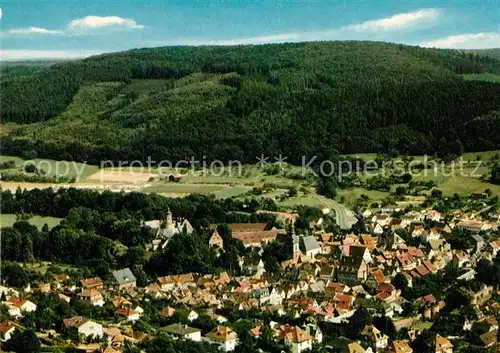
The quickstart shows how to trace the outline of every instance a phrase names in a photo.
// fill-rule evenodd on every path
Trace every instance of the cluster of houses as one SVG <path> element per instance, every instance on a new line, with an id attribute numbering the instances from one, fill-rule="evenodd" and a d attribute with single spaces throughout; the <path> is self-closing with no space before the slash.
<path id="1" fill-rule="evenodd" d="M 410 332 L 407 339 L 393 341 L 383 332 L 383 328 L 367 325 L 360 334 L 367 340 L 346 342 L 342 351 L 348 353 L 413 353 L 412 342 L 418 337 L 420 324 L 438 316 L 447 303 L 429 293 L 411 302 L 404 298 L 401 289 L 395 287 L 396 276 L 403 286 L 412 287 L 416 279 L 441 271 L 453 260 L 460 269 L 460 279 L 471 280 L 475 278 L 475 266 L 481 258 L 492 260 L 500 255 L 500 240 L 493 237 L 498 233 L 499 220 L 483 219 L 478 215 L 455 215 L 451 221 L 432 209 L 404 214 L 398 209 L 366 210 L 362 215 L 370 232 L 362 234 L 339 235 L 323 231 L 320 220 L 312 224 L 306 235 L 298 235 L 293 227 L 290 232 L 274 228 L 270 229 L 263 223 L 230 225 L 233 237 L 242 241 L 245 246 L 260 249 L 279 238 L 290 243 L 293 252 L 291 258 L 280 263 L 282 271 L 279 277 L 267 273 L 262 259 L 253 262 L 241 257 L 240 263 L 245 275 L 233 276 L 227 272 L 205 275 L 190 273 L 160 277 L 145 287 L 137 287 L 136 278 L 129 268 L 113 272 L 113 280 L 105 282 L 96 277 L 82 279 L 78 285 L 71 285 L 67 275 L 57 275 L 52 283 L 39 284 L 37 289 L 46 293 L 55 292 L 61 300 L 69 302 L 77 298 L 88 301 L 93 307 L 113 303 L 117 323 L 105 325 L 86 317 L 71 317 L 64 320 L 64 326 L 77 330 L 79 335 L 99 339 L 105 337 L 110 345 L 101 351 L 108 353 L 121 352 L 124 341 L 137 342 L 145 338 L 146 334 L 131 331 L 129 324 L 139 321 L 144 312 L 139 304 L 144 300 L 170 299 L 176 307 L 167 306 L 158 315 L 172 319 L 179 308 L 187 309 L 189 325 L 174 323 L 159 329 L 173 338 L 208 342 L 227 352 L 234 350 L 240 340 L 226 318 L 216 312 L 229 304 L 237 310 L 268 312 L 283 320 L 272 321 L 270 327 L 276 340 L 289 346 L 293 353 L 303 352 L 324 341 L 319 322 L 335 325 L 347 324 L 360 306 L 365 308 L 374 316 L 384 316 L 393 321 L 396 331 L 405 328 Z M 464 331 L 480 323 L 486 327 L 478 345 L 483 348 L 498 347 L 498 321 L 494 318 L 500 314 L 500 305 L 492 298 L 500 294 L 494 287 L 484 285 L 480 290 L 468 294 L 477 317 L 464 320 Z M 152 250 L 163 246 L 164 242 L 181 232 L 194 232 L 188 220 L 174 222 L 170 211 L 165 221 L 153 221 L 144 223 L 155 235 L 155 242 L 150 244 Z M 0 287 L 11 317 L 19 319 L 24 313 L 37 310 L 36 304 L 26 299 L 29 288 L 22 292 Z M 455 227 L 471 230 L 475 245 L 472 249 L 453 250 L 448 241 Z M 437 335 L 432 338 L 432 353 L 453 353 L 453 338 Z M 214 330 L 203 335 L 196 322 L 201 314 L 200 307 L 218 323 Z M 17 328 L 16 322 L 0 322 L 0 333 L 3 340 L 8 340 Z M 224 251 L 224 241 L 214 228 L 208 241 L 208 246 Z M 315 319 L 300 327 L 291 325 L 284 318 L 307 316 Z M 263 323 L 256 323 L 249 333 L 257 339 L 262 333 Z M 412 238 L 420 241 L 411 243 L 397 232 L 403 229 Z M 277 216 L 296 221 L 294 214 L 281 213 Z M 480 235 L 482 231 L 490 232 L 489 242 Z M 403 314 L 408 305 L 412 308 L 411 316 Z M 88 345 L 90 352 L 100 349 Z M 398 211 L 400 216 L 391 216 Z"/>

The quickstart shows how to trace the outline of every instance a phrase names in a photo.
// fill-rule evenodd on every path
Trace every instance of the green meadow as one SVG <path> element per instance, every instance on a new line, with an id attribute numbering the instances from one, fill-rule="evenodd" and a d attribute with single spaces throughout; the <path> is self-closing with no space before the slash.
<path id="1" fill-rule="evenodd" d="M 57 226 L 61 222 L 61 218 L 49 217 L 34 216 L 27 219 L 29 223 L 41 229 L 45 223 L 50 228 Z M 10 227 L 18 220 L 16 214 L 0 214 L 0 227 Z"/>

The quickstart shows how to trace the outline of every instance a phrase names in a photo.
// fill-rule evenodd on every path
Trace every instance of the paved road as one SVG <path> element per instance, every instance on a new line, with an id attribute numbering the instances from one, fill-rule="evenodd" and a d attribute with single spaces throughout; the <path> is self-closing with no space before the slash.
<path id="1" fill-rule="evenodd" d="M 337 224 L 343 229 L 349 229 L 358 221 L 354 214 L 353 211 L 341 204 L 333 200 L 320 195 L 314 195 L 315 198 L 327 207 L 332 209 L 335 212 Z"/>

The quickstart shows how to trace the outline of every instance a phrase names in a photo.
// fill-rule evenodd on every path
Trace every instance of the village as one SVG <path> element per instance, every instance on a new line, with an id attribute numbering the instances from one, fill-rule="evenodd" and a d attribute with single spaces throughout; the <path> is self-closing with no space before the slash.
<path id="1" fill-rule="evenodd" d="M 306 229 L 295 229 L 300 216 L 294 212 L 258 211 L 276 218 L 283 227 L 270 227 L 265 223 L 227 223 L 233 238 L 242 242 L 249 255 L 238 259 L 240 276 L 233 276 L 229 270 L 212 274 L 184 273 L 160 277 L 146 286 L 138 287 L 135 274 L 128 268 L 113 271 L 111 279 L 103 280 L 99 277 L 75 278 L 61 272 L 45 283 L 31 283 L 25 288 L 0 287 L 2 305 L 5 309 L 0 326 L 1 340 L 6 343 L 21 327 L 22 318 L 30 313 L 38 313 L 40 298 L 51 296 L 64 304 L 79 301 L 97 310 L 106 308 L 113 316 L 93 318 L 91 309 L 88 316 L 65 317 L 59 325 L 42 329 L 36 333 L 41 342 L 72 346 L 80 352 L 120 353 L 160 333 L 172 339 L 206 343 L 224 352 L 237 351 L 244 345 L 256 351 L 265 351 L 254 344 L 260 340 L 270 341 L 277 350 L 290 352 L 407 353 L 498 352 L 498 320 L 500 313 L 498 278 L 498 264 L 500 256 L 499 212 L 459 212 L 441 213 L 432 208 L 414 208 L 408 211 L 395 204 L 378 207 L 366 207 L 351 231 L 326 232 L 326 216 L 310 221 Z M 164 219 L 142 222 L 155 239 L 145 247 L 148 253 L 160 251 L 174 237 L 195 232 L 188 219 L 176 219 L 169 210 Z M 269 274 L 265 248 L 274 243 L 290 249 L 291 257 L 281 262 L 275 272 Z M 212 225 L 207 245 L 221 257 L 225 252 L 224 243 L 216 225 Z"/>
<path id="2" fill-rule="evenodd" d="M 360 1 L 100 0 L 5 0 L 0 9 L 0 353 L 500 353 L 500 0 L 476 1 L 364 0 Z"/>

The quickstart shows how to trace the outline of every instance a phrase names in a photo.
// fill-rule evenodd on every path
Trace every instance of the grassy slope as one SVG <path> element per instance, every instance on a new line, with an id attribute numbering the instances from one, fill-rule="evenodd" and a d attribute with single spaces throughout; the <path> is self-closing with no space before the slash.
<path id="1" fill-rule="evenodd" d="M 50 229 L 60 224 L 61 218 L 49 217 L 34 216 L 28 219 L 28 221 L 31 224 L 37 226 L 40 230 L 46 223 Z M 17 221 L 16 214 L 0 214 L 0 227 L 9 227 L 13 225 Z"/>
<path id="2" fill-rule="evenodd" d="M 490 82 L 499 83 L 500 81 L 500 75 L 496 75 L 491 73 L 482 73 L 478 74 L 471 74 L 463 75 L 464 79 L 468 80 L 472 80 Z"/>
<path id="3" fill-rule="evenodd" d="M 460 172 L 460 167 L 455 167 L 455 173 L 450 165 L 443 168 L 439 165 L 435 173 L 432 169 L 413 174 L 413 180 L 418 181 L 423 181 L 434 180 L 438 184 L 437 188 L 442 191 L 446 195 L 450 195 L 457 193 L 463 196 L 469 195 L 473 192 L 483 191 L 490 188 L 494 195 L 500 195 L 500 185 L 496 185 L 480 180 L 481 175 L 488 176 L 491 168 L 487 165 L 489 160 L 496 155 L 500 154 L 500 150 L 493 150 L 484 152 L 464 153 L 462 157 L 464 163 L 462 168 L 464 173 Z M 375 190 L 369 190 L 362 188 L 352 188 L 354 189 L 340 190 L 338 193 L 339 197 L 344 197 L 347 205 L 352 205 L 357 198 L 362 194 L 369 196 L 372 200 L 382 199 L 389 196 L 389 192 L 383 192 Z M 373 160 L 377 154 L 356 154 L 366 160 Z M 414 159 L 420 161 L 424 161 L 424 156 L 415 156 Z M 360 174 L 361 179 L 366 179 L 368 176 L 364 174 Z M 393 185 L 392 191 L 397 187 Z M 370 177 L 376 174 L 370 173 Z M 476 163 L 481 163 L 478 167 Z M 386 175 L 391 173 L 389 171 Z"/>
<path id="4" fill-rule="evenodd" d="M 58 161 L 47 159 L 37 158 L 29 161 L 29 163 L 33 163 L 44 170 L 47 176 L 52 177 L 58 175 L 62 175 L 70 177 L 70 178 L 75 177 L 79 174 L 82 180 L 95 173 L 99 170 L 98 166 L 95 166 L 76 162 Z M 3 170 L 6 171 L 16 173 L 21 173 L 23 166 L 27 161 L 19 157 L 0 155 L 0 162 L 6 162 L 12 160 L 14 160 L 16 164 L 15 168 L 10 170 Z"/>

